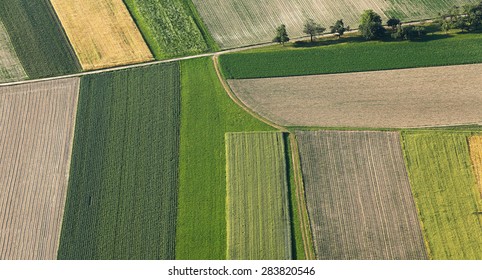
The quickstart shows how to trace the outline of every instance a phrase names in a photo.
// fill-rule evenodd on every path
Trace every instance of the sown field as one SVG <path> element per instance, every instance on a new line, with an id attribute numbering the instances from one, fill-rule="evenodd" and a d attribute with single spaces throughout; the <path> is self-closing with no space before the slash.
<path id="1" fill-rule="evenodd" d="M 353 132 L 318 131 L 314 132 L 296 132 L 300 145 L 301 162 L 307 202 L 317 259 L 426 259 L 427 257 L 416 209 L 404 163 L 399 134 L 395 132 Z"/>
<path id="2" fill-rule="evenodd" d="M 178 180 L 180 108 L 180 99 L 179 68 L 178 64 L 164 64 L 153 66 L 99 74 L 82 78 L 70 180 L 58 259 L 173 259 L 175 255 L 174 250 Z"/>
<path id="3" fill-rule="evenodd" d="M 287 166 L 285 160 L 285 152 L 283 134 L 274 132 L 259 133 L 226 133 L 226 147 L 227 175 L 226 179 L 227 189 L 227 204 L 226 208 L 227 232 L 227 259 L 236 260 L 288 260 L 292 258 L 291 245 L 290 218 L 289 214 Z"/>
<path id="4" fill-rule="evenodd" d="M 287 26 L 288 34 L 293 38 L 303 36 L 303 25 L 307 18 L 313 18 L 327 28 L 334 24 L 339 19 L 343 19 L 345 24 L 354 28 L 358 28 L 360 16 L 364 10 L 371 9 L 380 14 L 385 21 L 388 16 L 396 16 L 405 21 L 437 17 L 439 12 L 444 12 L 455 5 L 478 2 L 478 0 L 411 0 L 407 1 L 401 0 L 345 0 L 341 1 L 331 0 L 300 0 L 296 1 L 276 0 L 259 1 L 253 0 L 238 1 L 234 0 L 193 0 L 212 35 L 222 48 L 230 48 L 266 42 L 270 42 L 274 36 L 276 27 L 283 23 Z"/>
<path id="5" fill-rule="evenodd" d="M 474 137 L 470 137 L 469 141 L 470 153 L 472 161 L 474 167 L 474 171 L 476 176 L 481 198 L 482 200 L 482 136 L 472 136 Z"/>
<path id="6" fill-rule="evenodd" d="M 411 184 L 422 224 L 425 238 L 430 255 L 432 259 L 482 259 L 482 201 L 476 187 L 476 180 L 470 158 L 467 138 L 471 133 L 449 132 L 409 132 L 403 134 L 404 151 Z"/>
<path id="7" fill-rule="evenodd" d="M 63 26 L 84 70 L 90 70 L 128 64 L 133 64 L 148 61 L 153 59 L 152 55 L 143 38 L 122 0 L 85 0 L 81 1 L 73 0 L 51 0 L 53 6 Z"/>
<path id="8" fill-rule="evenodd" d="M 126 4 L 137 23 L 152 51 L 157 60 L 170 57 L 190 55 L 216 50 L 216 45 L 204 26 L 190 0 L 123 0 Z"/>
<path id="9" fill-rule="evenodd" d="M 329 40 L 325 46 L 306 48 L 290 46 L 284 47 L 279 46 L 259 49 L 238 53 L 226 54 L 219 57 L 225 77 L 231 79 L 258 78 L 340 73 L 422 67 L 465 64 L 482 62 L 482 33 L 474 34 L 459 34 L 445 35 L 439 34 L 429 35 L 426 41 L 420 42 L 411 42 L 407 41 L 399 42 L 355 42 L 343 44 L 333 44 Z"/>
<path id="10" fill-rule="evenodd" d="M 268 131 L 273 129 L 250 116 L 232 101 L 227 95 L 217 77 L 211 58 L 202 58 L 181 62 L 182 91 L 181 122 L 180 172 L 178 213 L 176 233 L 176 259 L 226 259 L 226 170 L 225 133 L 230 132 L 255 131 Z"/>
<path id="11" fill-rule="evenodd" d="M 28 78 L 22 66 L 14 49 L 8 34 L 3 24 L 0 19 L 0 82 L 7 82 L 14 81 L 23 80 Z"/>
<path id="12" fill-rule="evenodd" d="M 12 259 L 16 260 L 33 259 L 56 259 L 61 226 L 66 196 L 71 152 L 79 85 L 79 79 L 65 79 L 6 87 L 0 87 L 0 230 L 0 260 Z"/>
<path id="13" fill-rule="evenodd" d="M 6 1 L 0 1 L 0 21 L 2 21 L 9 35 L 15 51 L 28 77 L 31 79 L 75 73 L 80 71 L 80 66 L 74 52 L 71 47 L 65 34 L 52 8 L 49 0 L 10 0 Z"/>
<path id="14" fill-rule="evenodd" d="M 279 124 L 287 126 L 349 127 L 393 128 L 471 124 L 482 124 L 482 97 L 480 93 L 480 84 L 474 81 L 482 81 L 482 64 L 466 65 L 368 72 L 296 77 L 229 80 L 229 84 L 236 94 L 246 105 L 263 116 Z M 462 80 L 471 81 L 466 83 L 453 82 Z"/>

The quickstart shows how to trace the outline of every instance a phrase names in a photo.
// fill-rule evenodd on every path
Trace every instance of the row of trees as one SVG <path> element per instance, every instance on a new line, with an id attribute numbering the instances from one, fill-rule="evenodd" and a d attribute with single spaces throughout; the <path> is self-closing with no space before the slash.
<path id="1" fill-rule="evenodd" d="M 461 29 L 462 31 L 469 32 L 480 30 L 482 27 L 482 0 L 479 4 L 471 5 L 466 5 L 462 7 L 455 6 L 446 13 L 440 15 L 440 25 L 442 30 L 446 32 L 452 29 Z"/>

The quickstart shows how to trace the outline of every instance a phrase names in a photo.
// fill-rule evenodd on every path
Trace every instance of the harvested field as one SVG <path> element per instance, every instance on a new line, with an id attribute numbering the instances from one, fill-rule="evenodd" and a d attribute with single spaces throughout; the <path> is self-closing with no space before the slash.
<path id="1" fill-rule="evenodd" d="M 6 1 L 0 1 L 0 19 L 3 23 L 9 35 L 17 55 L 27 74 L 30 79 L 34 79 L 53 76 L 57 76 L 79 72 L 81 68 L 74 52 L 68 41 L 68 40 L 52 7 L 49 0 L 10 0 Z"/>
<path id="2" fill-rule="evenodd" d="M 89 70 L 148 61 L 153 59 L 152 55 L 144 40 L 122 0 L 85 0 L 81 1 L 73 0 L 51 0 L 53 5 L 84 70 Z"/>
<path id="3" fill-rule="evenodd" d="M 315 245 L 317 259 L 426 259 L 427 257 L 421 230 L 404 163 L 399 134 L 394 132 L 354 132 L 319 131 L 315 132 L 296 132 L 300 145 L 301 160 L 307 203 Z"/>
<path id="4" fill-rule="evenodd" d="M 74 78 L 6 87 L 0 87 L 0 230 L 0 259 L 56 259 L 67 188 L 71 152 L 79 85 L 79 80 Z"/>
<path id="5" fill-rule="evenodd" d="M 288 201 L 288 183 L 283 134 L 274 132 L 260 132 L 256 133 L 226 133 L 227 188 L 227 204 L 226 208 L 227 230 L 227 259 L 236 260 L 288 260 L 292 258 L 289 208 Z"/>
<path id="6" fill-rule="evenodd" d="M 478 81 L 482 81 L 482 64 L 412 69 L 372 72 L 296 77 L 243 80 L 230 80 L 229 83 L 240 99 L 252 109 L 261 115 L 281 125 L 294 126 L 342 127 L 380 127 L 384 128 L 395 127 L 415 127 L 438 126 L 482 123 L 482 98 Z M 453 82 L 461 80 L 473 82 L 461 83 Z"/>
<path id="7" fill-rule="evenodd" d="M 477 186 L 469 153 L 468 139 L 473 133 L 451 132 L 415 132 L 403 132 L 403 147 L 410 180 L 414 196 L 428 249 L 432 259 L 467 260 L 482 260 L 482 202 Z"/>
<path id="8" fill-rule="evenodd" d="M 481 197 L 482 199 L 482 136 L 472 136 L 474 137 L 470 137 L 469 142 L 470 151 L 472 162 L 474 167 L 474 171 L 476 176 L 479 189 Z"/>
<path id="9" fill-rule="evenodd" d="M 313 18 L 327 28 L 335 23 L 339 19 L 343 19 L 346 25 L 357 28 L 360 16 L 363 10 L 371 9 L 380 14 L 384 20 L 389 16 L 399 16 L 403 21 L 437 17 L 439 12 L 445 12 L 454 5 L 479 2 L 476 0 L 430 0 L 426 1 L 414 0 L 407 1 L 399 0 L 345 0 L 341 1 L 331 0 L 300 0 L 296 1 L 276 0 L 259 1 L 253 0 L 238 1 L 234 0 L 193 0 L 212 35 L 222 48 L 230 48 L 272 41 L 277 26 L 283 23 L 287 25 L 288 33 L 292 38 L 303 36 L 303 25 L 307 18 Z"/>
<path id="10" fill-rule="evenodd" d="M 16 54 L 8 34 L 2 22 L 0 20 L 0 82 L 6 82 L 22 80 L 28 78 Z"/>
<path id="11" fill-rule="evenodd" d="M 72 157 L 72 166 L 58 258 L 63 259 L 174 259 L 179 158 L 180 96 L 180 71 L 177 62 L 86 76 L 82 78 L 76 132 Z"/>

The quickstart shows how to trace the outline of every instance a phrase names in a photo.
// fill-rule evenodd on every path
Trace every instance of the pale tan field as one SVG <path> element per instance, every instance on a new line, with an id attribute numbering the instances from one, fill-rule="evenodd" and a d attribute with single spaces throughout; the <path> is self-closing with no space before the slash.
<path id="1" fill-rule="evenodd" d="M 482 136 L 474 136 L 469 138 L 470 153 L 472 161 L 474 168 L 474 170 L 477 180 L 478 187 L 480 192 L 480 196 L 482 197 Z"/>
<path id="2" fill-rule="evenodd" d="M 6 87 L 0 87 L 0 227 L 0 259 L 56 259 L 67 189 L 70 160 L 79 87 L 79 78 L 59 80 Z"/>
<path id="3" fill-rule="evenodd" d="M 0 83 L 4 82 L 17 81 L 26 79 L 27 75 L 20 62 L 15 52 L 8 34 L 2 22 L 0 20 Z"/>
<path id="4" fill-rule="evenodd" d="M 281 125 L 290 126 L 396 128 L 438 126 L 469 124 L 482 124 L 482 94 L 481 90 L 482 72 L 482 64 L 410 69 L 341 74 L 261 79 L 230 80 L 229 83 L 236 94 L 246 105 L 261 115 Z"/>
<path id="5" fill-rule="evenodd" d="M 89 70 L 142 62 L 152 60 L 153 57 L 143 38 L 128 11 L 122 0 L 85 0 L 81 1 L 71 0 L 51 0 L 52 4 L 63 26 L 84 70 Z"/>

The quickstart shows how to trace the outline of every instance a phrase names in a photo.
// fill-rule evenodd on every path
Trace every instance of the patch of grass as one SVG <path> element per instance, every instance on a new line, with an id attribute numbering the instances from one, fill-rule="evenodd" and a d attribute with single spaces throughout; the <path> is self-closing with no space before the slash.
<path id="1" fill-rule="evenodd" d="M 52 7 L 49 0 L 38 0 L 34 1 L 26 0 L 11 0 L 7 1 L 0 1 L 0 18 L 3 22 L 10 36 L 12 43 L 21 63 L 29 78 L 33 79 L 67 74 L 80 72 L 81 68 L 76 56 Z"/>
<path id="2" fill-rule="evenodd" d="M 269 131 L 273 129 L 254 118 L 234 103 L 225 92 L 216 74 L 211 58 L 201 58 L 181 62 L 181 102 L 181 137 L 180 160 L 180 179 L 177 227 L 176 232 L 176 259 L 226 259 L 226 178 L 225 133 L 230 132 L 255 131 Z"/>
<path id="3" fill-rule="evenodd" d="M 182 56 L 197 54 L 218 49 L 217 45 L 209 34 L 193 5 L 190 0 L 124 0 L 157 60 L 171 57 Z"/>
<path id="4" fill-rule="evenodd" d="M 427 247 L 432 259 L 482 259 L 482 216 L 477 214 L 482 211 L 482 201 L 479 196 L 470 158 L 467 138 L 473 134 L 465 132 L 418 132 L 412 131 L 402 133 L 405 158 L 413 193 L 421 221 Z"/>
<path id="5" fill-rule="evenodd" d="M 58 258 L 63 259 L 174 259 L 179 153 L 180 107 L 180 72 L 178 63 L 172 63 L 86 76 L 82 80 L 67 199 Z"/>
<path id="6" fill-rule="evenodd" d="M 220 62 L 227 79 L 260 78 L 353 72 L 436 66 L 475 63 L 482 63 L 482 34 L 475 33 L 473 34 L 453 34 L 444 39 L 431 40 L 432 36 L 446 36 L 439 34 L 429 35 L 425 41 L 417 42 L 404 41 L 388 42 L 379 41 L 343 43 L 309 48 L 297 48 L 292 45 L 284 46 L 270 46 L 267 51 L 262 48 L 245 52 L 227 54 L 220 56 Z"/>

